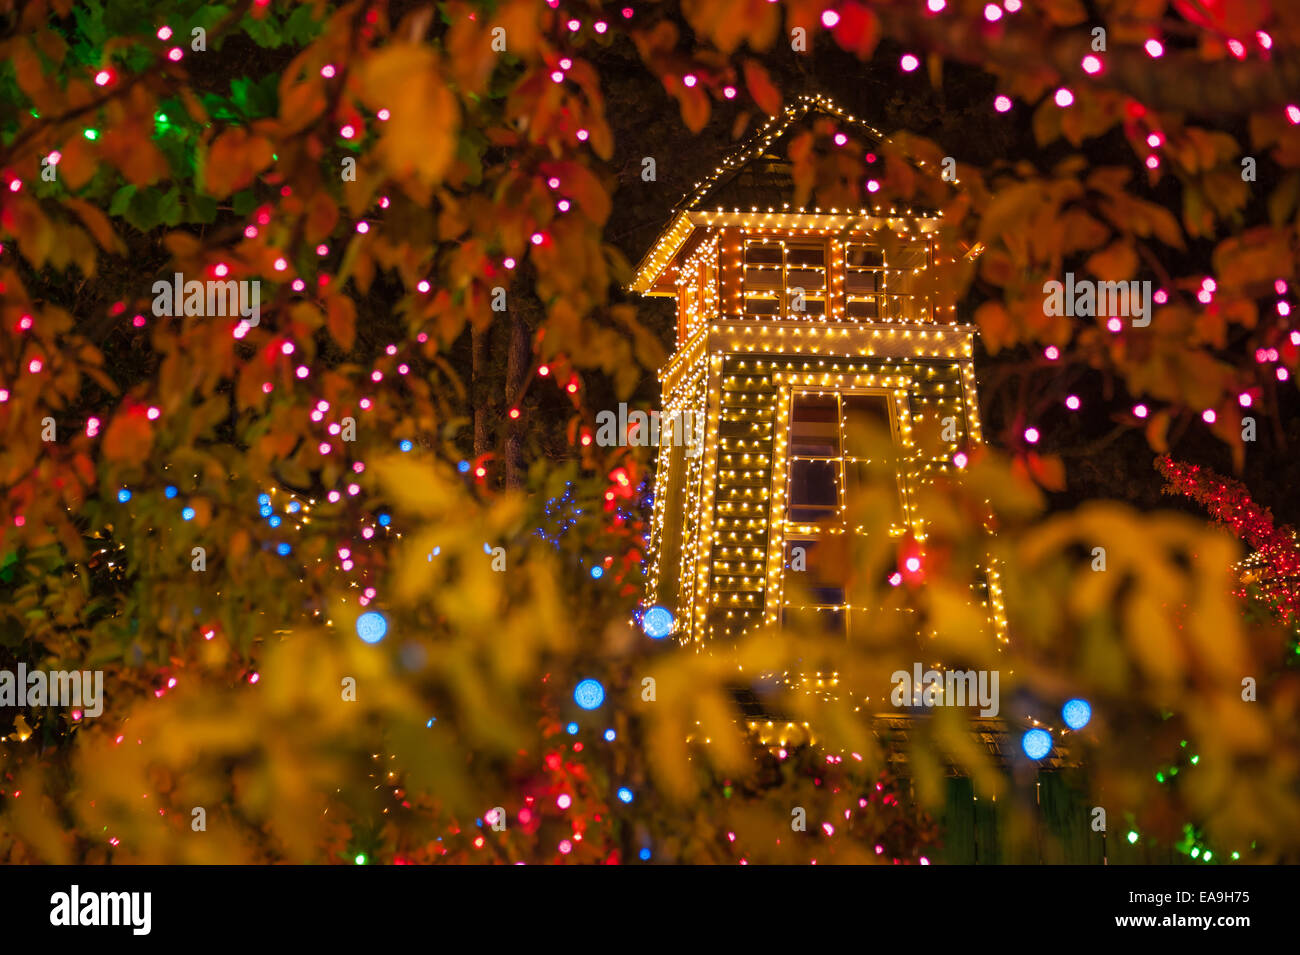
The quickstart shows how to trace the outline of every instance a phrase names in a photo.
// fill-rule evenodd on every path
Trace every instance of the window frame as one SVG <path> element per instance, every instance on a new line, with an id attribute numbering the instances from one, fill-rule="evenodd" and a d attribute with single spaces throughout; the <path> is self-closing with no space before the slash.
<path id="1" fill-rule="evenodd" d="M 832 299 L 832 250 L 828 236 L 796 236 L 755 232 L 744 232 L 741 242 L 740 275 L 742 316 L 747 319 L 778 321 L 795 321 L 804 319 L 829 320 L 833 310 Z M 777 306 L 773 313 L 750 312 L 748 302 L 761 296 L 751 295 L 745 281 L 750 267 L 763 271 L 776 271 L 778 275 L 774 298 Z M 774 246 L 780 250 L 780 265 L 774 269 L 775 263 L 752 263 L 747 260 L 750 247 Z M 823 280 L 820 288 L 811 290 L 805 285 L 792 285 L 790 275 L 791 271 L 820 271 Z M 821 249 L 821 265 L 790 264 L 791 249 Z M 804 289 L 804 310 L 792 311 L 791 289 L 796 287 Z M 806 304 L 813 301 L 822 303 L 822 312 L 809 311 Z"/>
<path id="2" fill-rule="evenodd" d="M 789 547 L 804 542 L 816 544 L 830 536 L 862 533 L 861 529 L 847 525 L 845 518 L 848 501 L 846 463 L 859 461 L 859 456 L 846 454 L 844 398 L 862 395 L 883 399 L 889 427 L 891 442 L 897 453 L 895 480 L 898 497 L 897 519 L 891 523 L 889 534 L 896 537 L 905 532 L 907 510 L 904 464 L 907 457 L 901 432 L 899 398 L 893 389 L 877 387 L 848 387 L 826 390 L 804 385 L 789 388 L 789 413 L 785 423 L 788 450 L 785 461 L 783 511 L 778 516 L 783 531 L 780 558 L 782 575 L 793 573 L 788 566 Z M 792 495 L 795 463 L 801 461 L 821 461 L 832 460 L 837 463 L 836 484 L 837 502 L 832 519 L 812 523 L 792 521 L 789 515 L 795 506 Z M 836 439 L 838 454 L 834 456 L 798 454 L 794 450 L 794 430 L 796 418 L 796 402 L 804 396 L 834 397 L 838 420 Z M 805 604 L 790 603 L 784 575 L 780 599 L 773 608 L 779 621 L 783 626 L 789 611 L 814 612 L 836 612 L 842 615 L 842 635 L 847 638 L 853 631 L 851 593 L 847 581 L 840 588 L 843 600 L 840 604 L 813 603 Z"/>
<path id="3" fill-rule="evenodd" d="M 913 292 L 892 291 L 891 277 L 896 280 L 901 279 L 903 273 L 912 271 L 914 267 L 898 267 L 891 264 L 890 250 L 883 244 L 864 239 L 847 239 L 843 243 L 844 272 L 843 276 L 844 316 L 846 321 L 858 323 L 896 323 L 905 324 L 928 323 L 935 321 L 934 301 L 931 295 L 921 296 Z M 872 292 L 856 292 L 851 289 L 851 276 L 866 273 L 876 274 L 876 287 Z M 881 265 L 851 265 L 854 251 L 859 249 L 871 253 L 879 253 Z M 928 270 L 934 265 L 934 250 L 932 242 L 926 239 L 920 241 L 922 256 L 921 272 Z M 853 305 L 870 303 L 875 309 L 875 315 L 853 315 Z M 913 314 L 908 315 L 908 302 L 913 303 Z M 898 251 L 911 251 L 910 247 Z"/>

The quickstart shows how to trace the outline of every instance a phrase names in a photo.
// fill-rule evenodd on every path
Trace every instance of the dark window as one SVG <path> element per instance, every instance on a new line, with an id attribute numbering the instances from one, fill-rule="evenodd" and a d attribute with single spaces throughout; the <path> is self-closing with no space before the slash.
<path id="1" fill-rule="evenodd" d="M 855 534 L 875 533 L 868 528 L 897 527 L 903 520 L 901 493 L 896 482 L 892 494 L 879 493 L 882 474 L 891 475 L 897 483 L 899 457 L 892 431 L 890 395 L 882 393 L 834 393 L 829 395 L 795 394 L 791 406 L 787 507 L 782 620 L 806 630 L 846 633 L 849 625 L 857 629 L 879 626 L 878 612 L 869 608 L 865 590 L 856 603 L 849 591 L 854 572 L 847 559 Z M 878 509 L 887 510 L 884 521 L 862 520 L 864 513 Z M 793 565 L 797 555 L 802 560 L 803 572 Z M 861 490 L 868 486 L 876 488 L 869 497 Z M 803 548 L 803 553 L 796 555 L 795 547 Z"/>
<path id="2" fill-rule="evenodd" d="M 797 522 L 817 522 L 833 515 L 838 506 L 838 463 L 831 461 L 809 460 L 796 460 L 792 463 L 789 496 L 789 518 Z"/>
<path id="3" fill-rule="evenodd" d="M 793 400 L 790 455 L 797 457 L 837 457 L 840 452 L 839 433 L 840 429 L 838 395 L 833 394 L 825 396 L 796 396 Z"/>

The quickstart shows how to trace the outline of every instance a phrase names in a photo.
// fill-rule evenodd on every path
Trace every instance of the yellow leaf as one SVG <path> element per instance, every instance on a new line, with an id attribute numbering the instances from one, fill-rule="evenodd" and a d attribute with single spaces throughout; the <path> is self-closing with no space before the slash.
<path id="1" fill-rule="evenodd" d="M 391 117 L 384 125 L 378 149 L 390 172 L 400 176 L 414 174 L 426 184 L 433 184 L 441 178 L 453 158 L 460 119 L 456 99 L 444 82 L 435 53 L 425 45 L 399 44 L 384 49 L 369 60 L 363 70 L 363 101 L 373 109 L 388 108 Z"/>

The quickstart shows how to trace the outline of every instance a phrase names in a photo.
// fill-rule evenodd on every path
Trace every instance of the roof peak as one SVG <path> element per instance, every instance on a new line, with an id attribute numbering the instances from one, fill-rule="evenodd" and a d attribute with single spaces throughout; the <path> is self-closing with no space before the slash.
<path id="1" fill-rule="evenodd" d="M 748 165 L 761 157 L 769 148 L 780 140 L 798 123 L 812 113 L 820 113 L 863 130 L 879 143 L 889 143 L 890 139 L 865 121 L 840 108 L 830 97 L 820 94 L 800 94 L 779 113 L 770 117 L 749 139 L 735 148 L 710 176 L 695 185 L 673 208 L 673 213 L 700 209 L 712 193 L 721 189 L 732 180 Z M 783 157 L 780 163 L 789 164 Z"/>

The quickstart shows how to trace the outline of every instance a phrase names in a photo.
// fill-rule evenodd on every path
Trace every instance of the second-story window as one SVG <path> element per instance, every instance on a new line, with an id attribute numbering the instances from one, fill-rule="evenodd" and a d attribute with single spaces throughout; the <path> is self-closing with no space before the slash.
<path id="1" fill-rule="evenodd" d="M 931 304 L 928 298 L 917 295 L 920 288 L 918 277 L 928 264 L 928 246 L 918 242 L 897 250 L 888 251 L 878 246 L 851 242 L 846 247 L 845 268 L 845 311 L 848 319 L 871 321 L 923 321 L 932 318 Z"/>
<path id="2" fill-rule="evenodd" d="M 827 314 L 827 266 L 825 242 L 821 239 L 777 238 L 751 238 L 745 240 L 743 279 L 745 314 L 756 317 L 796 319 L 808 317 L 821 318 Z"/>

